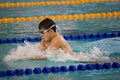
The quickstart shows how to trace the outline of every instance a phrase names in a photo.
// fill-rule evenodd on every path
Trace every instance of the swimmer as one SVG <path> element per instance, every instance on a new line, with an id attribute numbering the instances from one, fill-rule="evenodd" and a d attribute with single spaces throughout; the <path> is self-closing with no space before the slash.
<path id="1" fill-rule="evenodd" d="M 52 20 L 48 18 L 45 18 L 44 20 L 39 23 L 39 32 L 42 39 L 41 38 L 40 46 L 39 47 L 40 51 L 44 51 L 48 49 L 48 48 L 52 51 L 54 52 L 55 51 L 59 49 L 63 50 L 64 52 L 69 54 L 73 56 L 75 56 L 75 55 L 72 50 L 69 44 L 57 31 L 57 27 L 56 23 Z M 31 59 L 39 60 L 48 59 L 44 57 L 40 57 L 38 56 L 34 58 Z"/>

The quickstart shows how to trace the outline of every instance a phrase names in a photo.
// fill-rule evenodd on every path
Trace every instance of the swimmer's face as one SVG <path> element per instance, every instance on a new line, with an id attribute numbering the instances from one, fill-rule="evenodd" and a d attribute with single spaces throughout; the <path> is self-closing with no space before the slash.
<path id="1" fill-rule="evenodd" d="M 43 39 L 47 41 L 49 41 L 50 37 L 50 30 L 47 30 L 43 28 L 42 27 L 39 31 L 40 34 L 42 38 Z"/>

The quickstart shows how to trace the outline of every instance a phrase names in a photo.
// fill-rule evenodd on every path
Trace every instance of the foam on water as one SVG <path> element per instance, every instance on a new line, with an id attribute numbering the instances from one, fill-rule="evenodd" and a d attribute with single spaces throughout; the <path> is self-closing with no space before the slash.
<path id="1" fill-rule="evenodd" d="M 91 48 L 92 49 L 88 52 L 84 52 L 86 53 L 80 52 L 75 55 L 77 56 L 72 56 L 67 53 L 66 53 L 62 50 L 60 49 L 55 52 L 52 52 L 49 48 L 45 51 L 40 51 L 39 48 L 39 43 L 33 43 L 25 42 L 25 45 L 20 45 L 20 43 L 16 49 L 14 49 L 14 48 L 10 50 L 8 55 L 6 55 L 4 59 L 5 61 L 14 60 L 29 60 L 30 58 L 39 57 L 46 57 L 51 61 L 60 61 L 64 62 L 69 60 L 72 61 L 95 61 L 104 60 L 108 60 L 109 58 L 108 56 L 110 55 L 106 55 L 106 52 L 102 52 L 99 48 L 95 47 Z"/>

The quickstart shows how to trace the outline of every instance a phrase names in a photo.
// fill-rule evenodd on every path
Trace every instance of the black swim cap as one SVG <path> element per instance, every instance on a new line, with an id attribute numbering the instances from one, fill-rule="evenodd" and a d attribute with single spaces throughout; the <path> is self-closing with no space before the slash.
<path id="1" fill-rule="evenodd" d="M 55 25 L 55 22 L 52 20 L 48 18 L 46 18 L 40 22 L 39 25 L 39 29 L 43 28 L 46 29 L 50 28 L 52 25 Z M 56 26 L 52 28 L 56 33 Z"/>

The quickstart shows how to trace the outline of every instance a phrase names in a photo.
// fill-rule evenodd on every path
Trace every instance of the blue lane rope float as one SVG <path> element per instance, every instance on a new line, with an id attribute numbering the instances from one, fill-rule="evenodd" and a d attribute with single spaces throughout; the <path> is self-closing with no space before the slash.
<path id="1" fill-rule="evenodd" d="M 11 76 L 17 76 L 28 75 L 35 74 L 39 74 L 44 73 L 42 74 L 47 73 L 47 74 L 50 73 L 55 73 L 64 72 L 68 72 L 73 71 L 71 72 L 78 71 L 93 70 L 107 69 L 111 69 L 114 68 L 112 69 L 117 68 L 115 69 L 120 68 L 120 64 L 116 62 L 111 63 L 107 62 L 103 64 L 98 63 L 90 64 L 88 64 L 84 65 L 80 64 L 76 66 L 74 65 L 69 65 L 68 67 L 66 66 L 59 66 L 61 67 L 55 66 L 50 67 L 38 68 L 33 68 L 35 69 L 28 68 L 24 69 L 26 70 L 22 69 L 8 70 L 4 71 L 0 71 L 0 77 Z"/>
<path id="2" fill-rule="evenodd" d="M 99 39 L 107 38 L 120 37 L 120 32 L 113 32 L 109 33 L 99 33 L 89 34 L 85 34 L 71 35 L 64 35 L 63 37 L 67 40 L 75 40 L 88 39 L 96 39 L 101 38 Z M 41 38 L 39 37 L 31 38 L 27 37 L 29 38 L 16 38 L 8 39 L 10 38 L 6 39 L 0 39 L 0 44 L 13 43 L 23 43 L 24 41 L 33 42 L 37 42 L 41 41 Z"/>

